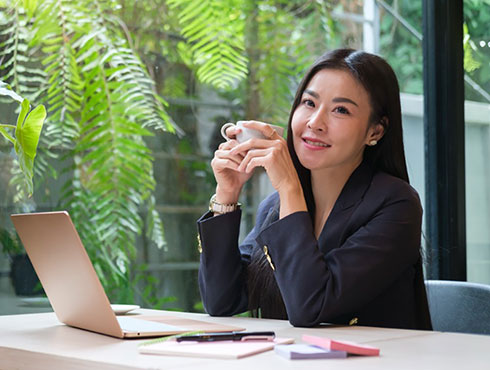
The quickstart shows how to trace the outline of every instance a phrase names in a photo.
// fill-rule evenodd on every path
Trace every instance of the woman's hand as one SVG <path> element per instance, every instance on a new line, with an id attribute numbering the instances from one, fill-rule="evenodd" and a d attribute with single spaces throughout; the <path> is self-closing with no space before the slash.
<path id="1" fill-rule="evenodd" d="M 251 177 L 252 173 L 240 172 L 238 169 L 245 155 L 238 153 L 231 153 L 231 150 L 237 146 L 238 142 L 235 140 L 236 134 L 240 132 L 240 128 L 236 127 L 231 127 L 226 130 L 227 136 L 231 138 L 231 140 L 221 143 L 215 153 L 214 157 L 211 162 L 211 166 L 213 170 L 217 183 L 216 196 L 217 201 L 224 204 L 228 204 L 237 203 L 240 192 L 245 182 Z"/>
<path id="2" fill-rule="evenodd" d="M 230 151 L 230 155 L 234 157 L 239 156 L 243 158 L 235 170 L 245 174 L 251 174 L 256 167 L 263 167 L 266 171 L 269 178 L 273 186 L 278 192 L 280 197 L 281 203 L 280 218 L 284 217 L 289 214 L 298 211 L 306 211 L 307 209 L 302 190 L 301 184 L 288 150 L 286 141 L 271 127 L 265 123 L 257 121 L 246 121 L 243 126 L 260 131 L 267 139 L 260 139 L 254 138 L 246 141 L 240 144 L 236 144 Z"/>

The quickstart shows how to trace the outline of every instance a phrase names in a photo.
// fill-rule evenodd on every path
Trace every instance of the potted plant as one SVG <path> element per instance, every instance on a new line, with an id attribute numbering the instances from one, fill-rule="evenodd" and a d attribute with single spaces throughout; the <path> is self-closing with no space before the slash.
<path id="1" fill-rule="evenodd" d="M 0 228 L 0 246 L 9 258 L 10 262 L 10 276 L 16 295 L 23 296 L 29 296 L 41 294 L 43 291 L 38 278 L 34 270 L 30 260 L 25 252 L 20 240 L 16 233 L 3 228 Z"/>

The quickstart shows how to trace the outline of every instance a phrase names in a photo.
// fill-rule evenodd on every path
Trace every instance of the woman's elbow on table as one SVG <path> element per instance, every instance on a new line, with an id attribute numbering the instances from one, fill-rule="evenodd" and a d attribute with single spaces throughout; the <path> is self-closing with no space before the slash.
<path id="1" fill-rule="evenodd" d="M 291 325 L 295 327 L 312 327 L 317 326 L 321 322 L 318 318 L 314 318 L 306 314 L 299 312 L 298 313 L 294 313 L 288 314 L 288 319 Z"/>
<path id="2" fill-rule="evenodd" d="M 242 296 L 238 300 L 231 302 L 225 302 L 219 299 L 215 300 L 203 301 L 203 305 L 206 312 L 208 314 L 211 316 L 232 316 L 246 311 L 247 303 Z"/>

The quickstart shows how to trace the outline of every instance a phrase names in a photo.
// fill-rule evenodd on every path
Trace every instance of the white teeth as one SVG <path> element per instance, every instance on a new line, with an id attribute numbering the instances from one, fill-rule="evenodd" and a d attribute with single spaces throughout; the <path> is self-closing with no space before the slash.
<path id="1" fill-rule="evenodd" d="M 330 145 L 323 143 L 314 141 L 306 140 L 305 138 L 305 142 L 310 145 L 322 147 L 329 147 Z"/>

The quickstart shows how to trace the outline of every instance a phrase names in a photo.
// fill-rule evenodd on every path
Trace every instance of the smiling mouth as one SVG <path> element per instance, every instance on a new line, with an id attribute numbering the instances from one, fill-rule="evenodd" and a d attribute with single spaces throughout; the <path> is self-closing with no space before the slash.
<path id="1" fill-rule="evenodd" d="M 317 141 L 313 141 L 305 139 L 303 139 L 304 142 L 309 145 L 320 147 L 324 147 L 326 148 L 331 147 L 331 145 L 327 144 Z"/>

